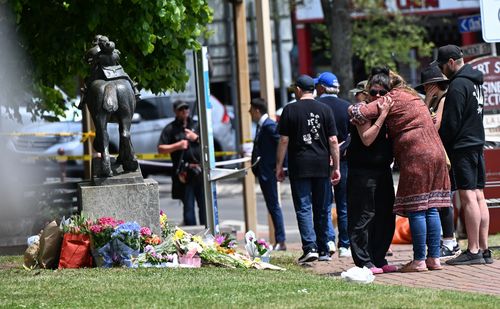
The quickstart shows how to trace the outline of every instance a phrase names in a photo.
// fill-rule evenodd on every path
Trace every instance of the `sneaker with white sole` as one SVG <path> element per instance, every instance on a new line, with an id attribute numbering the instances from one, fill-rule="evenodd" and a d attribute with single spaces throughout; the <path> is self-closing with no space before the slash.
<path id="1" fill-rule="evenodd" d="M 336 251 L 336 245 L 334 241 L 328 241 L 327 245 L 328 247 L 330 256 L 332 256 Z"/>
<path id="2" fill-rule="evenodd" d="M 303 263 L 310 262 L 317 260 L 319 256 L 317 250 L 315 249 L 311 249 L 303 254 L 298 260 L 299 263 Z"/>
<path id="3" fill-rule="evenodd" d="M 351 257 L 352 255 L 350 248 L 340 247 L 339 248 L 339 257 Z"/>
<path id="4" fill-rule="evenodd" d="M 331 261 L 332 259 L 329 254 L 330 253 L 324 252 L 320 252 L 319 255 L 318 261 Z"/>
<path id="5" fill-rule="evenodd" d="M 452 250 L 449 249 L 446 245 L 442 244 L 440 250 L 440 258 L 441 260 L 445 260 L 455 258 L 459 256 L 462 252 L 458 244 L 454 246 Z"/>

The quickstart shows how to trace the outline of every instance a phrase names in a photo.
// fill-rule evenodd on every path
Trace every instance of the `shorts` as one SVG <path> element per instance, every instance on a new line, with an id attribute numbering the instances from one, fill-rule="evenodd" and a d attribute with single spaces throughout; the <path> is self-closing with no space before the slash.
<path id="1" fill-rule="evenodd" d="M 484 189 L 485 185 L 485 164 L 483 151 L 483 147 L 472 147 L 468 148 L 456 149 L 448 154 L 450 159 L 451 164 L 450 177 L 452 190 L 467 190 Z"/>

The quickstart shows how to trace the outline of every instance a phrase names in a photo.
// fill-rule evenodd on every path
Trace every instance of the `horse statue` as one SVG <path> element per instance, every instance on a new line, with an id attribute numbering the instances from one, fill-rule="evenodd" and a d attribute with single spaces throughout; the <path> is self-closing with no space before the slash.
<path id="1" fill-rule="evenodd" d="M 137 92 L 133 83 L 129 77 L 118 63 L 119 57 L 119 51 L 115 49 L 115 44 L 104 36 L 96 36 L 95 44 L 86 54 L 87 61 L 91 64 L 91 75 L 85 80 L 84 97 L 81 101 L 88 106 L 91 115 L 96 129 L 96 135 L 93 144 L 94 149 L 101 154 L 101 167 L 97 177 L 109 177 L 113 176 L 109 151 L 109 137 L 107 129 L 108 122 L 116 122 L 119 126 L 119 153 L 116 162 L 122 165 L 124 172 L 132 172 L 138 170 L 138 164 L 131 141 L 130 129 L 136 105 L 136 96 Z"/>

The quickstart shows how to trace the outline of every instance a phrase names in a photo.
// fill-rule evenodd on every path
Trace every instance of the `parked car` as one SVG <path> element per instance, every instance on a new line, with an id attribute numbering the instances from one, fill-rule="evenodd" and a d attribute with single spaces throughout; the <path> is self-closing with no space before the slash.
<path id="1" fill-rule="evenodd" d="M 9 141 L 7 147 L 17 155 L 25 157 L 27 161 L 32 161 L 33 156 L 54 156 L 63 151 L 66 156 L 79 156 L 83 154 L 83 149 L 80 135 L 69 135 L 57 136 L 50 133 L 77 133 L 82 131 L 81 121 L 62 121 L 53 123 L 41 122 L 22 127 L 21 133 L 49 133 L 45 135 L 20 135 L 12 137 Z M 174 120 L 173 102 L 169 95 L 143 95 L 141 100 L 137 104 L 131 128 L 132 143 L 136 153 L 157 153 L 157 145 L 161 132 L 166 125 Z M 228 115 L 223 104 L 211 95 L 210 100 L 213 107 L 212 120 L 215 151 L 226 151 L 231 152 L 235 151 L 235 133 Z M 108 129 L 110 144 L 110 153 L 117 153 L 119 144 L 118 124 L 110 123 Z M 158 165 L 151 164 L 147 161 L 141 161 L 141 168 L 143 175 L 169 173 L 170 170 Z M 83 165 L 81 160 L 69 160 L 67 164 L 67 176 L 81 177 L 83 173 Z M 47 173 L 57 175 L 59 168 L 58 162 L 50 161 L 40 165 Z M 194 103 L 190 102 L 193 112 L 195 112 Z"/>

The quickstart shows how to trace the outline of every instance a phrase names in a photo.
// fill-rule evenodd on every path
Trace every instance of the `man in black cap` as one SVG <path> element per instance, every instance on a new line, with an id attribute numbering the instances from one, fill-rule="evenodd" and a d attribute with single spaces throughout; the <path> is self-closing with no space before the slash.
<path id="1" fill-rule="evenodd" d="M 199 211 L 199 220 L 201 225 L 206 225 L 206 219 L 201 168 L 200 164 L 201 160 L 201 153 L 198 130 L 198 124 L 190 116 L 190 108 L 187 102 L 178 100 L 173 105 L 176 117 L 174 121 L 168 124 L 163 130 L 159 139 L 158 150 L 159 153 L 170 153 L 173 165 L 172 182 L 172 199 L 181 199 L 183 204 L 183 220 L 184 225 L 196 225 L 195 204 L 195 198 L 198 205 Z"/>
<path id="2" fill-rule="evenodd" d="M 304 253 L 298 260 L 301 263 L 317 260 L 320 256 L 325 259 L 329 258 L 328 239 L 328 209 L 331 203 L 328 199 L 328 190 L 331 190 L 331 184 L 335 185 L 340 181 L 339 160 L 339 153 L 337 137 L 337 131 L 332 111 L 326 105 L 315 100 L 313 94 L 315 86 L 314 81 L 310 76 L 300 75 L 293 87 L 298 102 L 286 105 L 282 113 L 279 124 L 280 141 L 278 145 L 276 165 L 276 177 L 278 181 L 284 181 L 285 175 L 282 165 L 288 148 L 288 168 L 293 200 Z M 330 161 L 334 168 L 330 171 Z"/>
<path id="3" fill-rule="evenodd" d="M 440 69 L 451 80 L 445 101 L 441 125 L 439 132 L 440 136 L 451 161 L 451 167 L 450 176 L 452 184 L 452 190 L 458 190 L 461 204 L 464 209 L 465 221 L 468 238 L 468 249 L 457 257 L 446 262 L 451 265 L 463 265 L 492 263 L 491 252 L 488 247 L 489 214 L 483 191 L 485 184 L 485 165 L 483 153 L 483 148 L 485 141 L 485 135 L 483 123 L 484 94 L 481 86 L 483 82 L 483 74 L 468 64 L 464 63 L 462 50 L 457 45 L 446 45 L 438 49 L 438 56 L 436 62 Z"/>

